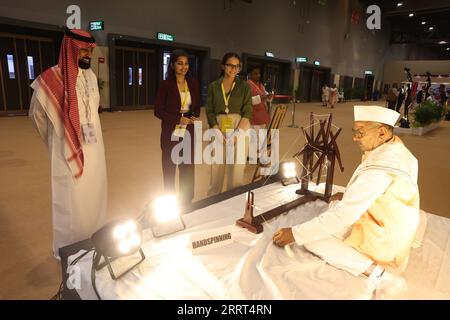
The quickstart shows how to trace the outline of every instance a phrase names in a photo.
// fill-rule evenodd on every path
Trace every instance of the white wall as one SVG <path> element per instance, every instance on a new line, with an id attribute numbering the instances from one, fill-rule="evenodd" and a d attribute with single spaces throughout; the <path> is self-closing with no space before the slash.
<path id="1" fill-rule="evenodd" d="M 103 90 L 100 91 L 100 105 L 104 108 L 110 108 L 109 81 L 109 48 L 104 46 L 97 46 L 93 53 L 91 61 L 91 65 L 92 69 L 97 76 L 99 78 L 104 81 Z M 104 57 L 104 63 L 98 63 L 98 57 Z"/>
<path id="2" fill-rule="evenodd" d="M 164 32 L 174 34 L 177 42 L 195 45 L 211 47 L 211 59 L 219 60 L 225 52 L 233 50 L 239 53 L 245 52 L 260 55 L 267 51 L 273 52 L 277 58 L 293 61 L 296 56 L 307 56 L 310 62 L 319 60 L 322 66 L 331 67 L 333 74 L 363 78 L 365 70 L 372 70 L 376 80 L 388 83 L 402 80 L 404 63 L 400 63 L 401 67 L 392 68 L 393 63 L 384 64 L 389 60 L 417 59 L 431 53 L 414 46 L 389 44 L 390 25 L 383 19 L 380 31 L 371 31 L 366 28 L 364 9 L 358 0 L 328 0 L 325 5 L 321 5 L 315 0 L 256 0 L 251 4 L 240 1 L 216 0 L 139 0 L 128 1 L 110 0 L 39 0 L 0 0 L 0 16 L 62 26 L 66 24 L 66 7 L 72 3 L 81 6 L 82 27 L 86 28 L 90 20 L 105 20 L 105 30 L 94 33 L 100 48 L 97 52 L 106 58 L 105 64 L 101 66 L 100 77 L 106 81 L 106 89 L 102 93 L 102 105 L 109 106 L 109 86 L 107 34 L 112 33 L 151 39 L 155 39 L 156 32 Z M 355 10 L 362 12 L 360 24 L 351 24 L 351 14 Z M 294 89 L 298 81 L 298 72 L 295 72 Z M 418 66 L 411 67 L 414 73 Z"/>
<path id="3" fill-rule="evenodd" d="M 389 84 L 396 83 L 407 80 L 404 70 L 405 67 L 410 68 L 410 71 L 413 77 L 416 74 L 424 74 L 427 72 L 434 74 L 450 75 L 450 60 L 417 60 L 413 61 L 409 60 L 394 60 L 392 61 L 386 61 L 384 73 L 384 82 Z"/>
<path id="4" fill-rule="evenodd" d="M 362 11 L 364 9 L 355 1 L 328 1 L 329 8 L 326 10 L 315 1 L 310 4 L 314 7 L 312 15 L 301 19 L 303 30 L 298 36 L 298 42 L 297 49 L 301 56 L 308 56 L 313 60 L 317 59 L 321 61 L 322 65 L 332 67 L 332 72 L 336 74 L 357 77 L 364 77 L 364 70 L 373 70 L 376 79 L 382 79 L 383 68 L 385 57 L 389 49 L 389 34 L 390 26 L 384 21 L 382 21 L 381 31 L 371 31 L 366 28 L 365 16 L 363 13 L 361 22 L 357 25 L 351 24 L 351 14 L 353 10 L 358 10 Z"/>
<path id="5" fill-rule="evenodd" d="M 334 74 L 362 77 L 364 70 L 373 69 L 376 78 L 382 78 L 384 57 L 388 48 L 389 26 L 383 22 L 381 31 L 373 32 L 366 29 L 364 13 L 360 25 L 350 25 L 351 10 L 364 10 L 357 0 L 326 1 L 326 5 L 320 5 L 316 0 L 256 0 L 251 4 L 240 1 L 206 0 L 137 0 L 129 1 L 109 0 L 61 0 L 57 1 L 51 0 L 0 0 L 0 15 L 6 15 L 11 18 L 64 26 L 67 18 L 66 9 L 69 4 L 78 4 L 81 8 L 82 26 L 87 27 L 89 20 L 105 20 L 105 30 L 95 33 L 100 45 L 106 45 L 107 32 L 154 39 L 157 31 L 175 34 L 177 42 L 211 47 L 211 58 L 220 59 L 225 52 L 232 50 L 239 53 L 246 52 L 261 55 L 266 51 L 274 52 L 276 57 L 293 61 L 296 56 L 308 56 L 312 62 L 315 58 L 321 61 L 322 66 L 331 67 Z"/>
<path id="6" fill-rule="evenodd" d="M 386 55 L 387 60 L 424 60 L 425 56 L 427 60 L 439 60 L 439 55 L 435 52 L 428 48 L 420 47 L 415 44 L 394 44 L 390 46 L 387 57 Z"/>

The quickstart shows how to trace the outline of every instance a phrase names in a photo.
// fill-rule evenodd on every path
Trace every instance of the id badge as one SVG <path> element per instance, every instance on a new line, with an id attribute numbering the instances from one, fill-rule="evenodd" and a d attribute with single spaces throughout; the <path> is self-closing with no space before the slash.
<path id="1" fill-rule="evenodd" d="M 94 124 L 90 123 L 86 124 L 83 124 L 82 126 L 82 130 L 85 144 L 92 144 L 97 143 L 97 141 L 95 129 Z"/>
<path id="2" fill-rule="evenodd" d="M 234 129 L 233 124 L 233 119 L 229 117 L 224 117 L 221 122 L 221 131 L 224 133 L 228 132 L 226 131 L 228 130 L 232 130 Z"/>
<path id="3" fill-rule="evenodd" d="M 186 127 L 181 125 L 176 125 L 176 127 L 174 131 L 173 130 L 173 135 L 176 137 L 184 138 L 186 130 Z"/>

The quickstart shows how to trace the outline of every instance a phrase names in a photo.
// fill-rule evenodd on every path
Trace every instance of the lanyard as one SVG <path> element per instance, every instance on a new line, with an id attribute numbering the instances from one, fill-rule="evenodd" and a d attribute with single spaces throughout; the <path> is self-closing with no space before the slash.
<path id="1" fill-rule="evenodd" d="M 182 93 L 178 88 L 179 92 L 181 101 L 181 109 L 183 110 L 187 100 L 187 98 L 189 91 L 187 84 L 187 82 L 185 79 L 184 86 L 184 98 L 181 98 L 181 93 Z"/>
<path id="2" fill-rule="evenodd" d="M 221 86 L 222 91 L 225 107 L 226 107 L 224 112 L 228 114 L 229 110 L 228 108 L 229 104 L 229 99 L 230 101 L 231 94 L 235 86 L 235 82 L 233 82 L 231 89 L 227 97 L 226 93 L 225 95 L 225 90 L 222 81 Z"/>
<path id="3" fill-rule="evenodd" d="M 90 99 L 90 95 L 88 81 L 84 72 L 82 72 L 83 76 L 83 80 L 81 82 L 83 86 L 84 92 L 84 93 L 82 96 L 82 101 L 85 107 L 85 114 L 87 123 L 91 123 L 91 116 Z"/>

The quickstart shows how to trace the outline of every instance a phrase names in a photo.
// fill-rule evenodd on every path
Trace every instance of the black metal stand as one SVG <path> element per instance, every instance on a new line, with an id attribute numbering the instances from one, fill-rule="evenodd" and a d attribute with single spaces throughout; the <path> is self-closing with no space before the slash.
<path id="1" fill-rule="evenodd" d="M 295 124 L 295 96 L 292 100 L 292 105 L 293 109 L 292 114 L 292 123 L 287 127 L 294 128 L 299 128 L 298 125 Z"/>
<path id="2" fill-rule="evenodd" d="M 143 251 L 140 247 L 139 252 L 141 256 L 141 260 L 140 260 L 135 264 L 122 273 L 120 275 L 116 276 L 112 267 L 111 262 L 119 258 L 111 258 L 107 256 L 97 252 L 96 256 L 95 257 L 94 264 L 95 270 L 99 271 L 100 270 L 106 266 L 107 266 L 111 277 L 113 280 L 117 280 L 130 271 L 145 260 L 145 256 Z M 102 263 L 100 263 L 102 257 L 106 260 Z"/>

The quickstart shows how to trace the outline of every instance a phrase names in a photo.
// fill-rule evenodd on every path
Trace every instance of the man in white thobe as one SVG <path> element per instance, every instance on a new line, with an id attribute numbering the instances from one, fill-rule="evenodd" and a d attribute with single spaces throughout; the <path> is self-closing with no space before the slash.
<path id="1" fill-rule="evenodd" d="M 107 186 L 104 147 L 101 127 L 98 114 L 99 98 L 97 79 L 90 67 L 90 61 L 95 41 L 88 32 L 81 30 L 66 30 L 60 53 L 59 64 L 45 71 L 30 85 L 34 90 L 30 106 L 29 115 L 48 149 L 51 165 L 52 209 L 53 231 L 53 250 L 55 258 L 60 259 L 58 249 L 89 237 L 106 222 Z"/>
<path id="2" fill-rule="evenodd" d="M 309 221 L 291 228 L 284 228 L 275 233 L 273 240 L 276 245 L 284 246 L 294 242 L 298 245 L 304 245 L 306 249 L 320 257 L 332 265 L 356 276 L 363 275 L 368 277 L 377 288 L 383 279 L 402 279 L 391 275 L 404 271 L 420 219 L 417 160 L 404 145 L 398 137 L 393 135 L 393 128 L 400 115 L 396 111 L 377 106 L 355 106 L 354 111 L 355 119 L 353 131 L 353 140 L 358 143 L 364 153 L 363 160 L 354 173 L 343 194 L 336 196 L 342 201 L 332 203 L 326 212 Z"/>

